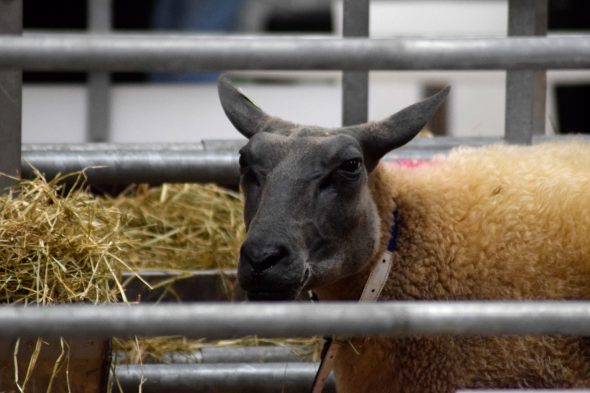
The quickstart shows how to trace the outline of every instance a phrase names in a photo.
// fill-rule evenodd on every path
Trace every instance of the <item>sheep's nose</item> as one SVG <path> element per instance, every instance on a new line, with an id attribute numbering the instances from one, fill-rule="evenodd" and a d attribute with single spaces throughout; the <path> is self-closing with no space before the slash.
<path id="1" fill-rule="evenodd" d="M 255 241 L 246 241 L 242 246 L 240 252 L 242 261 L 248 263 L 255 272 L 262 272 L 279 263 L 284 260 L 288 259 L 289 253 L 288 249 L 285 245 L 278 243 Z"/>

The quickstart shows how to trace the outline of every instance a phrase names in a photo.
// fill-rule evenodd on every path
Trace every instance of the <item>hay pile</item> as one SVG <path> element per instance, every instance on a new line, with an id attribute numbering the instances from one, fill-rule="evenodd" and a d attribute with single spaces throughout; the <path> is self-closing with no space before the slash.
<path id="1" fill-rule="evenodd" d="M 201 269 L 231 268 L 236 266 L 239 247 L 243 239 L 244 229 L 242 217 L 242 203 L 238 194 L 213 185 L 185 184 L 165 184 L 160 187 L 152 188 L 141 186 L 114 199 L 105 199 L 104 204 L 118 209 L 130 220 L 125 223 L 125 231 L 128 238 L 130 247 L 125 247 L 124 252 L 121 256 L 134 270 L 168 270 L 187 271 Z"/>
<path id="2" fill-rule="evenodd" d="M 19 181 L 7 194 L 0 196 L 0 300 L 11 303 L 45 303 L 87 301 L 98 303 L 126 300 L 119 278 L 123 271 L 170 270 L 185 272 L 195 270 L 235 267 L 243 236 L 242 205 L 238 194 L 212 185 L 180 184 L 149 188 L 144 185 L 115 198 L 98 198 L 83 189 L 84 178 L 81 172 L 58 177 L 48 182 L 38 173 L 36 179 Z M 65 180 L 76 179 L 73 187 L 64 187 Z"/>
<path id="3" fill-rule="evenodd" d="M 92 196 L 76 187 L 68 191 L 63 186 L 65 179 L 79 174 L 58 177 L 48 183 L 39 174 L 36 180 L 23 180 L 7 194 L 0 196 L 0 301 L 7 303 L 36 303 L 41 304 L 71 302 L 114 302 L 123 295 L 118 279 L 121 271 L 128 268 L 120 255 L 126 240 L 124 236 L 123 217 L 117 209 L 105 206 Z"/>

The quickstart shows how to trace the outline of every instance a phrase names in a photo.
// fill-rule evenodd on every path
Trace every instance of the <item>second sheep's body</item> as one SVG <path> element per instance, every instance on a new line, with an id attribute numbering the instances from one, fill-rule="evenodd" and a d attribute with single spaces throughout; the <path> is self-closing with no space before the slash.
<path id="1" fill-rule="evenodd" d="M 381 296 L 382 300 L 421 300 L 590 299 L 590 144 L 583 142 L 548 143 L 531 147 L 498 146 L 454 151 L 448 158 L 431 161 L 416 168 L 382 165 L 372 173 L 369 182 L 382 217 L 389 217 L 393 208 L 398 210 L 399 235 L 392 273 Z M 590 338 L 560 337 L 422 337 L 405 339 L 358 339 L 342 349 L 337 360 L 336 370 L 339 392 L 453 392 L 459 388 L 543 388 L 590 387 Z M 325 299 L 357 299 L 366 279 L 367 270 L 317 292 Z M 384 248 L 390 222 L 383 220 Z"/>

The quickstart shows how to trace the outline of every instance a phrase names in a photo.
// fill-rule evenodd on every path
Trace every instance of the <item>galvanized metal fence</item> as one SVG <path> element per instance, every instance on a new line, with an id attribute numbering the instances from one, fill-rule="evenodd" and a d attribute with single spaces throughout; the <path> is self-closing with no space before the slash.
<path id="1" fill-rule="evenodd" d="M 590 336 L 590 302 L 561 302 L 557 301 L 521 302 L 508 301 L 494 302 L 408 302 L 345 303 L 333 302 L 320 304 L 302 303 L 223 303 L 112 305 L 68 305 L 45 307 L 28 307 L 8 306 L 0 307 L 0 337 L 50 337 L 69 336 L 73 337 L 138 336 L 167 336 L 180 335 L 189 337 L 234 338 L 258 334 L 264 337 L 310 337 L 325 334 L 340 336 L 381 336 L 404 337 L 415 335 L 491 336 L 496 335 L 565 335 Z"/>
<path id="2" fill-rule="evenodd" d="M 534 134 L 544 130 L 546 70 L 590 68 L 590 36 L 546 36 L 547 18 L 547 0 L 509 0 L 509 38 L 417 39 L 368 39 L 369 0 L 344 0 L 343 38 L 174 36 L 146 34 L 108 34 L 110 0 L 90 0 L 91 34 L 22 34 L 22 0 L 0 1 L 0 172 L 30 176 L 22 157 L 49 175 L 78 170 L 91 166 L 105 166 L 109 169 L 89 173 L 90 180 L 99 183 L 186 181 L 213 181 L 235 183 L 237 176 L 236 146 L 184 145 L 121 146 L 115 145 L 75 145 L 21 146 L 21 70 L 90 70 L 90 140 L 105 141 L 108 115 L 108 70 L 155 70 L 178 71 L 243 69 L 288 70 L 343 70 L 343 125 L 367 121 L 368 71 L 418 69 L 507 70 L 506 122 L 505 140 L 511 143 L 532 143 Z M 293 304 L 233 305 L 224 304 L 116 306 L 0 307 L 0 337 L 69 335 L 76 336 L 186 335 L 227 337 L 248 334 L 261 334 L 269 336 L 328 334 L 373 335 L 449 334 L 455 335 L 542 334 L 570 334 L 590 336 L 590 302 L 550 302 L 474 303 L 398 303 L 313 305 Z M 293 391 L 303 391 L 316 366 L 305 364 L 297 366 L 248 366 L 242 374 L 238 369 L 195 370 L 121 367 L 117 371 L 124 384 L 137 385 L 142 373 L 151 374 L 155 389 L 179 388 L 179 375 L 186 385 L 218 381 L 229 391 L 237 386 L 252 383 L 262 392 L 259 381 L 270 381 L 275 375 L 294 377 Z M 444 139 L 416 142 L 394 154 L 421 158 L 462 143 L 489 143 L 489 139 L 461 140 Z M 7 184 L 7 179 L 0 179 L 0 187 Z"/>
<path id="3" fill-rule="evenodd" d="M 368 39 L 369 0 L 344 0 L 343 38 L 277 37 L 241 37 L 183 36 L 144 34 L 108 34 L 110 0 L 89 0 L 89 15 L 91 34 L 21 34 L 22 0 L 7 0 L 0 5 L 0 78 L 3 93 L 0 97 L 1 132 L 3 143 L 0 147 L 0 168 L 2 172 L 15 174 L 21 171 L 20 121 L 21 105 L 20 70 L 91 70 L 89 105 L 89 138 L 93 141 L 107 141 L 109 112 L 108 71 L 154 70 L 179 71 L 242 69 L 291 70 L 343 70 L 343 125 L 367 121 L 368 70 L 447 69 L 470 70 L 507 70 L 507 80 L 505 140 L 511 143 L 531 143 L 535 134 L 544 132 L 546 69 L 578 69 L 590 67 L 590 36 L 546 36 L 547 16 L 547 0 L 508 1 L 509 38 L 412 39 L 406 38 Z M 89 155 L 80 164 L 97 158 L 90 148 L 78 156 Z M 221 156 L 210 163 L 226 163 L 226 158 Z"/>

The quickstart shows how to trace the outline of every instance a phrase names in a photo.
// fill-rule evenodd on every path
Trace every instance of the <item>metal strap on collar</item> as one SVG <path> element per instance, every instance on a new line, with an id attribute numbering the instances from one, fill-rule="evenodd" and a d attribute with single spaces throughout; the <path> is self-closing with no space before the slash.
<path id="1" fill-rule="evenodd" d="M 394 213 L 393 223 L 390 232 L 390 237 L 387 248 L 381 256 L 378 262 L 373 268 L 368 278 L 360 298 L 358 302 L 369 302 L 378 300 L 380 295 L 389 276 L 392 264 L 393 253 L 396 249 L 398 230 L 398 215 L 397 210 Z M 340 348 L 345 342 L 336 340 L 331 337 L 326 337 L 322 353 L 321 362 L 312 385 L 311 393 L 321 393 L 328 379 L 330 373 L 334 366 L 335 359 Z"/>

